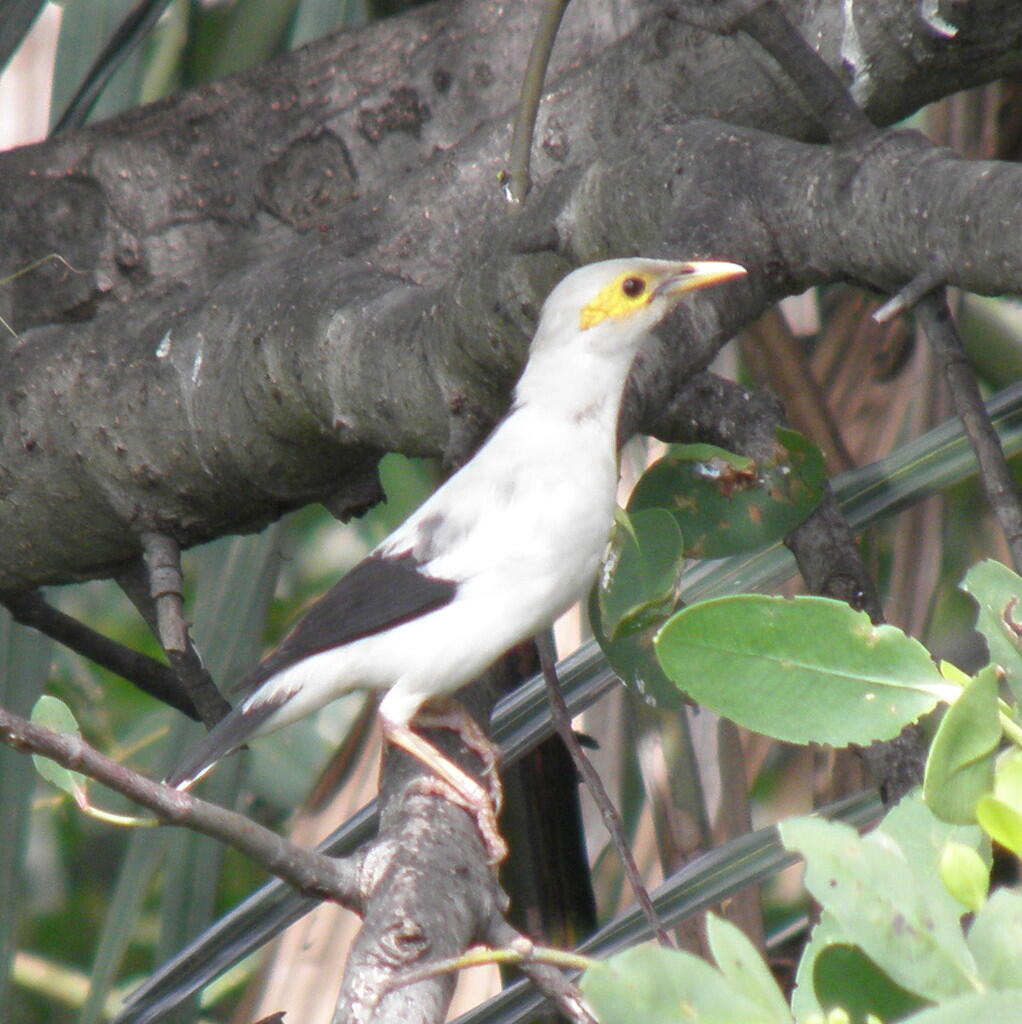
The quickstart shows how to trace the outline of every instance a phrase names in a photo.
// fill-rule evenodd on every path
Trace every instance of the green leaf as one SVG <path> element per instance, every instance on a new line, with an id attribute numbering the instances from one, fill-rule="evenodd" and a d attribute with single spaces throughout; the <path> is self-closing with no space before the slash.
<path id="1" fill-rule="evenodd" d="M 996 841 L 1019 857 L 1022 857 L 1022 814 L 1017 809 L 994 796 L 989 794 L 980 798 L 976 806 L 976 816 L 981 827 Z"/>
<path id="2" fill-rule="evenodd" d="M 939 866 L 948 843 L 962 844 L 976 851 L 988 867 L 991 861 L 989 842 L 981 829 L 974 825 L 951 824 L 937 817 L 923 800 L 920 790 L 916 788 L 888 811 L 874 833 L 875 837 L 886 837 L 893 840 L 911 866 L 918 884 L 927 890 L 931 900 L 945 904 L 949 912 L 960 914 L 962 909 L 952 901 L 939 875 Z"/>
<path id="3" fill-rule="evenodd" d="M 625 522 L 614 531 L 610 551 L 596 585 L 602 629 L 611 641 L 661 623 L 674 608 L 682 551 L 681 533 L 672 517 L 663 509 L 651 509 L 631 515 L 619 512 Z"/>
<path id="4" fill-rule="evenodd" d="M 1022 812 L 1022 750 L 1013 748 L 1006 751 L 997 761 L 995 766 L 994 787 L 994 794 L 999 798 L 1018 810 Z"/>
<path id="5" fill-rule="evenodd" d="M 928 1005 L 928 1001 L 921 999 L 893 981 L 883 970 L 848 938 L 839 921 L 828 910 L 823 910 L 804 949 L 798 967 L 792 999 L 792 1009 L 797 1021 L 816 1020 L 835 1008 L 843 1008 L 855 1024 L 868 1020 L 869 1013 L 885 1021 L 900 1020 L 911 1012 Z"/>
<path id="6" fill-rule="evenodd" d="M 846 938 L 838 921 L 824 909 L 820 909 L 817 921 L 802 951 L 802 956 L 797 965 L 794 988 L 791 998 L 792 1009 L 797 1021 L 802 1022 L 813 1015 L 824 1013 L 816 988 L 815 973 L 815 961 L 823 955 L 829 946 L 846 942 Z"/>
<path id="7" fill-rule="evenodd" d="M 644 631 L 629 633 L 614 640 L 610 640 L 603 629 L 595 585 L 590 594 L 588 605 L 590 624 L 597 642 L 615 674 L 644 701 L 658 708 L 677 709 L 683 707 L 687 702 L 684 696 L 664 673 L 654 647 L 654 639 L 659 625 Z"/>
<path id="8" fill-rule="evenodd" d="M 967 995 L 919 1012 L 901 1020 L 901 1024 L 961 1024 L 972 1021 L 984 1021 L 990 1024 L 1022 1024 L 1022 1003 L 1017 992 L 1013 993 L 991 993 Z"/>
<path id="9" fill-rule="evenodd" d="M 985 832 L 1016 855 L 1022 857 L 1022 751 L 1012 748 L 998 759 L 995 766 L 993 793 L 982 796 L 976 804 L 976 818 Z"/>
<path id="10" fill-rule="evenodd" d="M 775 1024 L 778 1018 L 768 1013 L 751 1001 L 726 978 L 703 960 L 691 954 L 646 944 L 626 951 L 592 967 L 581 977 L 580 988 L 601 1024 L 676 1024 L 680 1021 L 692 1024 Z"/>
<path id="11" fill-rule="evenodd" d="M 680 443 L 671 445 L 670 454 L 674 459 L 691 463 L 702 463 L 711 471 L 705 475 L 713 475 L 726 467 L 738 473 L 754 473 L 756 469 L 756 462 L 751 458 L 709 443 L 697 442 L 688 444 Z"/>
<path id="12" fill-rule="evenodd" d="M 32 709 L 31 719 L 33 723 L 59 733 L 69 733 L 80 737 L 78 724 L 72 712 L 64 702 L 50 695 L 42 695 Z M 70 796 L 78 803 L 82 802 L 87 780 L 81 773 L 72 771 L 43 756 L 32 754 L 33 762 L 38 773 L 47 781 Z"/>
<path id="13" fill-rule="evenodd" d="M 976 912 L 984 905 L 989 887 L 989 868 L 975 849 L 963 843 L 951 842 L 946 846 L 939 865 L 939 875 L 947 891 L 969 911 Z"/>
<path id="14" fill-rule="evenodd" d="M 926 802 L 933 812 L 945 820 L 954 823 L 975 823 L 975 806 L 978 799 L 993 788 L 995 758 L 1002 734 L 998 711 L 998 683 L 996 667 L 991 665 L 982 670 L 966 687 L 944 715 L 930 750 L 925 770 L 924 791 Z"/>
<path id="15" fill-rule="evenodd" d="M 1018 607 L 1022 597 L 1022 578 L 1000 563 L 990 559 L 973 566 L 965 576 L 961 588 L 971 595 L 978 605 L 976 628 L 986 641 L 991 661 L 1003 669 L 1006 681 L 1016 699 L 1022 699 L 1022 608 Z"/>
<path id="16" fill-rule="evenodd" d="M 822 454 L 813 444 L 794 432 L 779 430 L 773 458 L 764 465 L 707 444 L 672 446 L 671 454 L 655 463 L 639 480 L 629 502 L 629 511 L 657 508 L 668 510 L 676 519 L 686 542 L 685 554 L 694 558 L 715 558 L 756 549 L 784 536 L 807 516 L 819 502 L 826 475 Z"/>
<path id="17" fill-rule="evenodd" d="M 786 599 L 751 594 L 702 602 L 678 612 L 656 637 L 656 650 L 667 676 L 694 699 L 746 727 L 776 738 L 798 743 L 819 742 L 839 746 L 891 738 L 909 723 L 933 708 L 939 698 L 957 695 L 958 690 L 943 680 L 923 646 L 891 625 L 873 626 L 867 615 L 835 600 L 813 597 Z"/>
<path id="18" fill-rule="evenodd" d="M 722 975 L 741 993 L 768 1014 L 769 1018 L 778 1022 L 788 1022 L 792 1019 L 789 1007 L 773 975 L 758 951 L 740 929 L 726 920 L 710 913 L 706 917 L 707 938 L 710 950 Z"/>
<path id="19" fill-rule="evenodd" d="M 121 815 L 98 808 L 90 803 L 87 794 L 87 778 L 80 773 L 67 769 L 46 757 L 33 754 L 33 761 L 38 774 L 53 785 L 73 798 L 81 811 L 108 824 L 132 827 L 150 827 L 157 824 L 155 819 Z M 36 703 L 32 711 L 31 719 L 34 723 L 57 733 L 81 736 L 76 719 L 65 703 L 53 696 L 43 695 Z"/>
<path id="20" fill-rule="evenodd" d="M 983 979 L 991 988 L 1015 990 L 1022 988 L 1022 893 L 1004 888 L 995 891 L 976 915 L 967 938 Z"/>
<path id="21" fill-rule="evenodd" d="M 589 601 L 590 622 L 596 639 L 617 675 L 644 700 L 658 707 L 679 708 L 686 702 L 663 673 L 653 647 L 655 632 L 675 607 L 677 576 L 680 568 L 682 541 L 678 528 L 672 517 L 663 510 L 652 509 L 631 515 L 619 509 L 610 553 L 600 578 L 591 591 Z"/>
<path id="22" fill-rule="evenodd" d="M 815 818 L 801 818 L 784 822 L 780 827 L 785 845 L 802 853 L 806 860 L 805 887 L 837 921 L 848 940 L 864 952 L 894 982 L 923 999 L 936 1000 L 961 994 L 980 987 L 976 964 L 962 934 L 958 909 L 947 894 L 937 895 L 931 879 L 923 878 L 895 841 L 880 830 L 864 840 L 849 826 Z"/>
<path id="23" fill-rule="evenodd" d="M 815 993 L 821 1007 L 827 1010 L 837 1007 L 845 1009 L 852 1021 L 863 1021 L 870 1013 L 885 1021 L 900 1020 L 909 1013 L 924 1007 L 927 1003 L 897 984 L 864 953 L 857 946 L 835 943 L 822 948 L 814 958 L 812 976 Z"/>

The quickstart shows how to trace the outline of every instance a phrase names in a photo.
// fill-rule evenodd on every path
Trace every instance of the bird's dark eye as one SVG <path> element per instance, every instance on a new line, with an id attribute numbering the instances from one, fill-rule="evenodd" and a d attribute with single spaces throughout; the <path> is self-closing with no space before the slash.
<path id="1" fill-rule="evenodd" d="M 625 296 L 632 298 L 637 297 L 643 293 L 647 284 L 641 277 L 632 276 L 624 279 L 622 283 L 622 290 Z"/>

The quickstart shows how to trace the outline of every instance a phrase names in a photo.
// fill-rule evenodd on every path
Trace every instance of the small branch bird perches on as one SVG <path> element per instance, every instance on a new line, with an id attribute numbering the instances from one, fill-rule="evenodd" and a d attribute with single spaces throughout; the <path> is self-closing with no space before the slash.
<path id="1" fill-rule="evenodd" d="M 442 699 L 479 675 L 507 650 L 546 627 L 588 589 L 596 575 L 613 520 L 618 473 L 616 434 L 621 399 L 631 365 L 644 338 L 689 292 L 745 274 L 743 266 L 724 262 L 679 262 L 634 258 L 593 263 L 568 274 L 547 298 L 511 408 L 476 455 L 311 608 L 276 649 L 239 684 L 253 691 L 186 756 L 166 782 L 184 789 L 247 740 L 298 720 L 354 688 L 387 690 L 379 708 L 385 737 L 429 766 L 438 778 L 432 787 L 474 814 L 493 864 L 507 854 L 495 822 L 500 800 L 500 783 L 490 771 L 491 793 L 411 728 L 411 723 L 452 727 L 491 770 L 497 757 L 485 736 L 461 705 Z"/>

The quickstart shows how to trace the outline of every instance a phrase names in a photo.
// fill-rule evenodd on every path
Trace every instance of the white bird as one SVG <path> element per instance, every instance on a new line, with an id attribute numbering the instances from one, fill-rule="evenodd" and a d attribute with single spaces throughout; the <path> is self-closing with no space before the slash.
<path id="1" fill-rule="evenodd" d="M 290 724 L 356 687 L 387 691 L 379 707 L 385 738 L 427 763 L 439 777 L 438 790 L 474 813 L 493 861 L 506 852 L 494 820 L 500 785 L 490 800 L 481 785 L 410 727 L 419 712 L 418 724 L 453 727 L 492 769 L 491 747 L 468 714 L 452 701 L 436 702 L 478 676 L 510 648 L 543 629 L 586 592 L 595 578 L 613 520 L 618 472 L 616 437 L 620 404 L 631 364 L 644 338 L 688 292 L 744 274 L 744 267 L 726 262 L 676 262 L 636 258 L 609 260 L 579 268 L 563 279 L 547 298 L 510 410 L 477 453 L 400 526 L 308 610 L 286 638 L 238 687 L 254 690 L 189 753 L 166 782 L 184 789 L 248 739 Z M 443 713 L 428 716 L 428 700 Z"/>

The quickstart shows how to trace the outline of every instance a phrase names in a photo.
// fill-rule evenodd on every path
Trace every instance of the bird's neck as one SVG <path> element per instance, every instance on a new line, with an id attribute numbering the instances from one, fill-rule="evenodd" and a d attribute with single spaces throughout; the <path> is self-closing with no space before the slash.
<path id="1" fill-rule="evenodd" d="M 625 354 L 615 359 L 555 351 L 534 353 L 515 389 L 515 408 L 555 417 L 566 423 L 608 433 L 611 437 L 615 435 L 624 386 L 632 360 L 631 355 Z"/>

